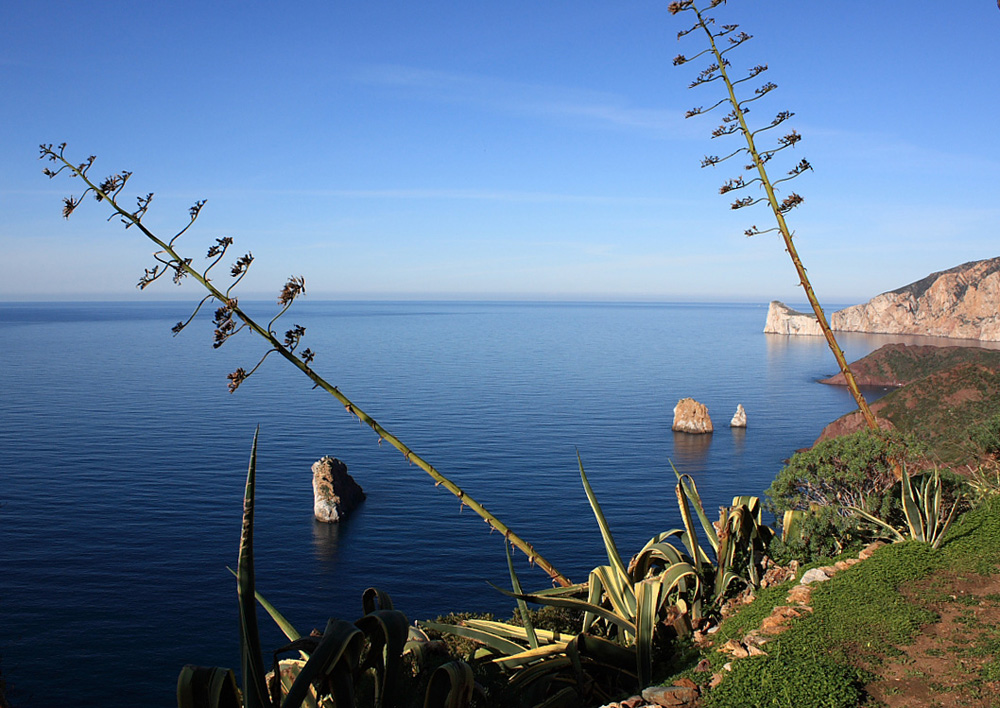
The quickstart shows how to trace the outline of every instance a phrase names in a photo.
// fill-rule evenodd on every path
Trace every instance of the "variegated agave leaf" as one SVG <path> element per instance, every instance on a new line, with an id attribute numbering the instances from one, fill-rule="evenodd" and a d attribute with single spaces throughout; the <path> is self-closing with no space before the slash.
<path id="1" fill-rule="evenodd" d="M 309 653 L 309 658 L 303 665 L 287 690 L 281 704 L 283 708 L 298 708 L 311 694 L 313 684 L 321 679 L 328 680 L 337 705 L 354 705 L 354 688 L 353 677 L 360 663 L 365 644 L 363 633 L 353 624 L 344 620 L 330 619 L 322 636 Z M 297 643 L 292 643 L 287 649 L 298 649 Z"/>
<path id="2" fill-rule="evenodd" d="M 262 708 L 269 703 L 257 621 L 253 553 L 254 504 L 257 449 L 259 425 L 254 434 L 245 488 L 243 520 L 237 569 L 237 590 L 239 609 L 240 631 L 241 667 L 245 708 Z"/>
<path id="3" fill-rule="evenodd" d="M 394 610 L 392 600 L 388 593 L 376 588 L 370 587 L 362 593 L 362 601 L 363 613 L 366 615 L 378 610 Z"/>
<path id="4" fill-rule="evenodd" d="M 494 630 L 469 625 L 467 620 L 457 625 L 448 624 L 429 621 L 421 621 L 418 625 L 422 628 L 452 634 L 477 641 L 503 655 L 509 655 L 518 654 L 528 649 L 527 639 L 522 644 Z"/>
<path id="5" fill-rule="evenodd" d="M 241 704 L 235 677 L 232 670 L 218 667 L 199 667 L 187 665 L 180 672 L 177 685 L 177 708 L 238 708 Z"/>
<path id="6" fill-rule="evenodd" d="M 354 622 L 355 626 L 364 633 L 368 646 L 365 661 L 360 669 L 373 671 L 375 675 L 376 706 L 382 706 L 387 702 L 394 703 L 393 698 L 398 695 L 403 674 L 402 654 L 409 635 L 409 623 L 406 615 L 399 611 L 390 609 L 380 609 L 369 612 Z"/>
<path id="7" fill-rule="evenodd" d="M 465 661 L 455 660 L 439 666 L 432 675 L 425 695 L 424 708 L 465 708 L 471 704 L 475 685 L 474 676 L 471 668 Z"/>
<path id="8" fill-rule="evenodd" d="M 627 583 L 628 574 L 612 535 L 609 526 L 588 480 L 578 451 L 578 464 L 586 495 L 597 520 L 604 542 L 610 565 Z"/>
<path id="9" fill-rule="evenodd" d="M 537 649 L 539 645 L 534 629 L 526 602 L 520 596 L 523 592 L 520 582 L 515 569 L 510 545 L 505 539 L 504 544 L 507 563 L 511 580 L 513 593 L 518 597 L 517 602 L 519 611 L 525 630 L 526 637 L 532 649 Z"/>
<path id="10" fill-rule="evenodd" d="M 716 529 L 707 515 L 693 478 L 687 474 L 680 474 L 671 462 L 671 467 L 678 481 L 676 489 L 682 516 L 687 530 L 693 542 L 697 539 L 691 517 L 691 506 L 697 516 L 708 541 L 713 550 L 718 550 L 718 541 Z"/>

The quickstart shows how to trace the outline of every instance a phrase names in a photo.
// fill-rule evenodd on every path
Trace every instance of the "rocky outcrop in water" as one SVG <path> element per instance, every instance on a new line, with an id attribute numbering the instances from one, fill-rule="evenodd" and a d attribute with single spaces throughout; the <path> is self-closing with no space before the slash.
<path id="1" fill-rule="evenodd" d="M 673 431 L 697 434 L 712 433 L 714 429 L 709 415 L 707 406 L 691 398 L 684 398 L 679 400 L 674 409 L 674 417 L 672 427 Z"/>
<path id="2" fill-rule="evenodd" d="M 920 280 L 898 289 L 878 295 L 867 303 L 846 308 L 830 315 L 830 324 L 833 331 L 918 335 L 991 341 L 1000 341 L 1000 257 L 966 263 L 944 271 L 933 273 Z M 769 310 L 764 332 L 778 334 L 821 334 L 814 315 L 796 312 L 775 300 Z"/>
<path id="3" fill-rule="evenodd" d="M 735 428 L 747 428 L 747 419 L 745 410 L 742 404 L 738 404 L 736 412 L 730 422 L 730 427 Z"/>
<path id="4" fill-rule="evenodd" d="M 338 459 L 326 456 L 312 464 L 314 500 L 314 515 L 317 520 L 327 523 L 337 523 L 353 511 L 365 498 L 365 492 L 348 473 L 346 465 Z"/>

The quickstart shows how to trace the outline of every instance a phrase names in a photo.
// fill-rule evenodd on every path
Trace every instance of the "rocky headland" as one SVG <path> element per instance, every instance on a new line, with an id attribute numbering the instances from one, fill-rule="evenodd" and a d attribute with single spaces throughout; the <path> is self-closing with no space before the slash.
<path id="1" fill-rule="evenodd" d="M 968 459 L 971 452 L 969 445 L 969 429 L 1000 411 L 1000 351 L 973 347 L 942 347 L 889 344 L 850 365 L 860 386 L 894 387 L 898 389 L 869 404 L 881 427 L 914 434 L 927 443 L 935 459 L 946 464 Z M 854 411 L 827 425 L 816 442 L 857 431 L 866 426 L 858 410 Z M 838 374 L 822 382 L 843 385 L 843 376 Z"/>
<path id="2" fill-rule="evenodd" d="M 913 283 L 877 296 L 866 303 L 845 308 L 830 315 L 830 326 L 834 331 L 849 332 L 916 335 L 994 341 L 1000 340 L 1000 257 L 961 264 L 948 270 L 933 273 Z M 822 335 L 814 314 L 795 311 L 778 301 L 771 301 L 764 333 L 792 335 Z"/>

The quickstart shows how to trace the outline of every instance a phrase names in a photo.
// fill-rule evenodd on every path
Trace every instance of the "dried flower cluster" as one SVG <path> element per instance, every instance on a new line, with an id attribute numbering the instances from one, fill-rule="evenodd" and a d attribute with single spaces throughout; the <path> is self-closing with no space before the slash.
<path id="1" fill-rule="evenodd" d="M 265 339 L 270 347 L 251 370 L 240 367 L 227 376 L 229 392 L 234 392 L 259 368 L 270 354 L 276 353 L 303 371 L 314 384 L 336 398 L 349 413 L 377 433 L 379 444 L 384 440 L 403 453 L 406 459 L 418 466 L 480 516 L 491 528 L 499 531 L 534 563 L 545 570 L 558 585 L 569 586 L 570 581 L 523 539 L 515 534 L 490 512 L 350 401 L 340 390 L 309 367 L 316 355 L 309 347 L 299 351 L 306 329 L 298 323 L 286 331 L 283 340 L 279 340 L 275 325 L 298 297 L 305 294 L 305 279 L 301 276 L 291 276 L 279 292 L 277 301 L 281 308 L 266 326 L 261 325 L 241 308 L 232 290 L 246 274 L 254 259 L 250 252 L 236 259 L 229 272 L 232 281 L 222 290 L 210 279 L 211 270 L 225 257 L 234 240 L 230 237 L 220 237 L 206 252 L 207 263 L 200 270 L 193 265 L 193 259 L 179 255 L 175 243 L 197 219 L 206 202 L 198 201 L 188 210 L 189 222 L 168 241 L 160 239 L 142 223 L 153 197 L 151 193 L 139 198 L 135 212 L 120 207 L 118 198 L 131 174 L 127 172 L 116 174 L 97 184 L 87 174 L 96 159 L 92 156 L 79 165 L 72 164 L 64 156 L 66 145 L 41 145 L 41 158 L 57 164 L 56 170 L 45 168 L 43 173 L 51 178 L 66 170 L 71 178 L 79 178 L 84 184 L 83 192 L 63 200 L 63 215 L 69 217 L 87 194 L 93 194 L 98 201 L 106 201 L 112 208 L 112 218 L 117 215 L 128 229 L 133 226 L 159 247 L 154 254 L 156 265 L 146 269 L 138 284 L 141 290 L 170 271 L 176 283 L 187 276 L 195 280 L 209 292 L 198 304 L 188 319 L 175 324 L 171 329 L 176 335 L 187 326 L 208 301 L 219 303 L 212 320 L 215 326 L 214 346 L 218 347 L 245 328 Z"/>
<path id="2" fill-rule="evenodd" d="M 770 180 L 766 167 L 779 152 L 796 146 L 803 138 L 797 131 L 791 130 L 777 138 L 770 147 L 762 148 L 757 145 L 763 134 L 780 126 L 793 117 L 795 113 L 785 110 L 779 111 L 769 123 L 752 130 L 747 121 L 749 104 L 766 96 L 778 87 L 768 80 L 747 93 L 743 85 L 767 71 L 767 64 L 755 64 L 739 78 L 730 78 L 732 64 L 727 55 L 753 37 L 732 24 L 717 26 L 715 19 L 701 11 L 694 0 L 681 0 L 668 4 L 670 14 L 691 13 L 697 18 L 693 25 L 676 33 L 679 40 L 699 30 L 705 35 L 708 47 L 690 57 L 679 53 L 672 62 L 678 67 L 705 55 L 709 62 L 690 85 L 690 89 L 718 81 L 724 84 L 727 95 L 708 107 L 700 106 L 686 111 L 687 118 L 708 113 L 725 104 L 731 108 L 711 134 L 713 139 L 739 133 L 746 143 L 726 155 L 706 155 L 701 162 L 701 168 L 714 167 L 738 155 L 750 157 L 743 168 L 746 173 L 727 180 L 718 190 L 721 195 L 748 189 L 755 185 L 758 193 L 735 197 L 730 205 L 735 211 L 766 202 L 775 218 L 776 226 L 762 231 L 755 225 L 743 232 L 748 237 L 771 232 L 779 233 L 796 269 L 801 284 L 848 385 L 869 427 L 878 430 L 878 425 L 857 385 L 810 283 L 793 241 L 793 236 L 784 217 L 805 200 L 794 190 L 781 198 L 777 186 L 813 169 L 808 160 L 802 159 L 779 180 Z M 710 0 L 708 10 L 724 4 L 727 0 Z"/>
<path id="3" fill-rule="evenodd" d="M 194 259 L 180 255 L 176 249 L 176 242 L 196 221 L 206 202 L 201 199 L 188 209 L 188 223 L 168 241 L 160 240 L 142 224 L 154 197 L 153 192 L 137 197 L 135 210 L 127 210 L 119 205 L 119 196 L 132 174 L 126 171 L 110 175 L 97 183 L 87 176 L 97 158 L 93 155 L 80 164 L 73 164 L 65 158 L 66 143 L 55 146 L 46 143 L 40 146 L 40 158 L 56 164 L 56 169 L 44 168 L 42 173 L 52 179 L 64 171 L 72 177 L 81 179 L 84 184 L 83 192 L 64 198 L 62 214 L 67 219 L 90 193 L 98 200 L 109 203 L 126 228 L 137 227 L 160 248 L 152 255 L 156 263 L 150 268 L 146 268 L 136 284 L 141 291 L 167 273 L 178 286 L 186 277 L 194 277 L 209 290 L 209 294 L 199 302 L 187 320 L 178 322 L 171 328 L 175 336 L 189 325 L 206 302 L 213 300 L 221 304 L 214 313 L 214 336 L 213 347 L 218 348 L 243 328 L 256 326 L 239 306 L 236 298 L 232 296 L 233 290 L 247 273 L 255 257 L 248 252 L 240 256 L 232 263 L 229 273 L 231 280 L 224 290 L 217 288 L 210 277 L 213 268 L 223 259 L 234 242 L 232 236 L 219 237 L 207 250 L 205 258 L 208 262 L 200 270 L 194 267 Z M 290 356 L 299 346 L 306 329 L 298 325 L 287 332 L 284 343 L 279 341 L 273 327 L 277 319 L 283 315 L 295 299 L 305 293 L 305 280 L 301 276 L 289 278 L 278 295 L 278 303 L 283 307 L 265 329 L 272 346 L 249 372 L 241 368 L 229 375 L 229 389 L 231 393 L 255 371 L 271 352 L 280 351 Z M 297 359 L 306 366 L 315 359 L 315 353 L 305 348 Z"/>
<path id="4" fill-rule="evenodd" d="M 797 145 L 802 136 L 793 130 L 777 139 L 777 146 L 759 151 L 754 140 L 759 134 L 779 126 L 795 114 L 786 110 L 778 112 L 768 125 L 752 131 L 745 119 L 750 110 L 748 104 L 761 98 L 778 87 L 775 83 L 768 81 L 755 88 L 750 96 L 741 100 L 725 97 L 708 108 L 700 106 L 687 111 L 685 118 L 705 114 L 724 104 L 730 104 L 731 110 L 722 119 L 721 124 L 712 131 L 712 139 L 740 133 L 746 138 L 747 144 L 724 156 L 708 155 L 701 162 L 702 167 L 713 167 L 739 154 L 749 155 L 751 159 L 743 170 L 760 175 L 752 178 L 740 176 L 728 180 L 719 190 L 722 194 L 747 188 L 754 184 L 767 189 L 768 185 L 763 168 L 780 150 Z M 700 71 L 690 88 L 720 80 L 732 89 L 755 78 L 767 70 L 767 64 L 756 64 L 741 78 L 732 80 L 727 72 L 732 66 L 727 54 L 753 37 L 732 24 L 726 24 L 714 30 L 715 20 L 703 14 L 692 1 L 671 3 L 668 9 L 673 14 L 689 11 L 696 15 L 698 21 L 691 27 L 678 33 L 679 39 L 699 29 L 706 32 L 710 47 L 690 58 L 680 53 L 673 60 L 674 65 L 682 65 L 707 53 L 714 58 L 704 70 Z M 761 197 L 745 196 L 735 199 L 731 204 L 731 209 L 740 209 L 772 199 L 769 194 Z M 780 202 L 775 201 L 772 207 L 785 213 L 804 201 L 800 195 L 792 195 Z M 811 167 L 804 159 L 796 168 L 788 173 L 790 177 L 770 184 L 769 193 L 776 183 L 795 177 Z M 710 9 L 723 4 L 722 0 L 710 3 Z M 758 233 L 755 228 L 746 232 Z"/>

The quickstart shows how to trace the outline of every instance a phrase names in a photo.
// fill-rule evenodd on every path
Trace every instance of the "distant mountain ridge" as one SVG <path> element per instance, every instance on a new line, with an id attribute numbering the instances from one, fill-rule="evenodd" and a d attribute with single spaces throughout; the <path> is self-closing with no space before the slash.
<path id="1" fill-rule="evenodd" d="M 943 271 L 933 273 L 915 282 L 877 296 L 866 303 L 849 307 L 833 313 L 829 318 L 833 331 L 893 334 L 903 334 L 991 341 L 1000 341 L 1000 257 L 977 261 L 971 261 Z M 771 301 L 764 333 L 795 335 L 822 335 L 815 315 L 795 311 L 778 301 Z"/>

